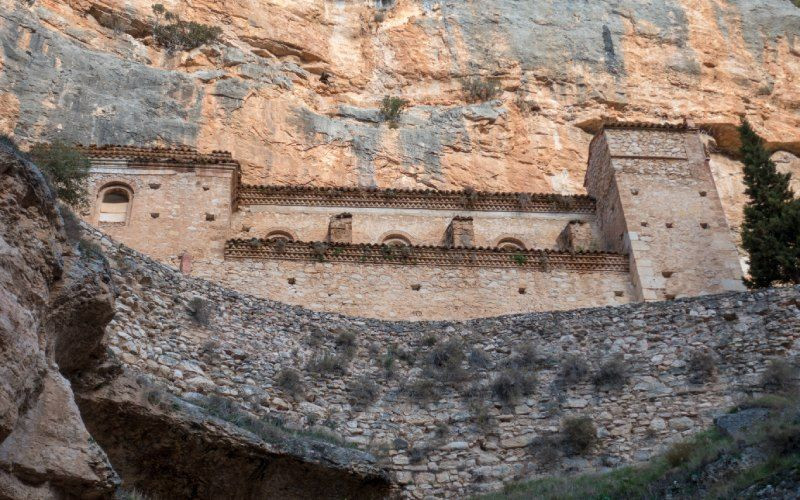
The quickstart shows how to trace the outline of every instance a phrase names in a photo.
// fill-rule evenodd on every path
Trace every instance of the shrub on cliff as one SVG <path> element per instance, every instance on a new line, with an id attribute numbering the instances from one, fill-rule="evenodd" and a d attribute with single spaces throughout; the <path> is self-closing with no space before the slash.
<path id="1" fill-rule="evenodd" d="M 443 343 L 439 343 L 431 348 L 424 360 L 423 374 L 432 379 L 445 384 L 457 384 L 464 381 L 467 377 L 467 373 L 463 366 L 463 363 L 466 357 L 464 351 L 463 345 L 458 339 L 452 339 Z"/>
<path id="2" fill-rule="evenodd" d="M 687 369 L 689 373 L 689 378 L 691 382 L 701 384 L 714 379 L 716 372 L 716 363 L 712 354 L 704 351 L 694 351 L 689 357 L 687 363 Z"/>
<path id="3" fill-rule="evenodd" d="M 429 378 L 416 378 L 403 385 L 403 392 L 407 395 L 414 401 L 420 403 L 424 403 L 434 401 L 440 397 L 439 389 L 435 381 Z"/>
<path id="4" fill-rule="evenodd" d="M 313 357 L 308 364 L 307 368 L 310 372 L 321 375 L 324 374 L 334 374 L 343 375 L 347 373 L 351 359 L 346 353 L 335 354 L 328 352 L 324 352 Z"/>
<path id="5" fill-rule="evenodd" d="M 559 373 L 559 382 L 564 386 L 572 386 L 586 379 L 589 373 L 589 367 L 587 362 L 577 355 L 568 355 L 562 360 Z"/>
<path id="6" fill-rule="evenodd" d="M 409 101 L 396 97 L 387 95 L 382 100 L 380 112 L 382 119 L 388 123 L 390 128 L 397 128 L 397 121 L 403 110 L 407 105 Z"/>
<path id="7" fill-rule="evenodd" d="M 800 284 L 800 200 L 794 198 L 794 194 L 789 185 L 791 175 L 779 173 L 764 146 L 763 141 L 745 120 L 739 128 L 742 145 L 740 150 L 743 157 L 745 192 L 749 199 L 744 209 L 744 220 L 742 226 L 742 245 L 749 255 L 749 278 L 744 281 L 749 288 L 758 288 L 785 283 Z"/>
<path id="8" fill-rule="evenodd" d="M 356 335 L 352 332 L 342 331 L 337 336 L 335 341 L 336 343 L 337 350 L 351 357 L 356 353 L 357 347 Z"/>
<path id="9" fill-rule="evenodd" d="M 85 186 L 89 173 L 90 161 L 84 154 L 72 145 L 59 141 L 55 141 L 49 144 L 37 144 L 30 150 L 30 156 L 51 183 L 59 199 L 71 207 L 80 208 L 88 205 L 88 192 Z"/>
<path id="10" fill-rule="evenodd" d="M 380 388 L 369 376 L 365 375 L 353 382 L 349 389 L 349 401 L 355 408 L 362 409 L 374 402 L 380 394 Z"/>
<path id="11" fill-rule="evenodd" d="M 464 92 L 466 101 L 470 103 L 487 101 L 492 99 L 500 92 L 500 88 L 497 82 L 487 79 L 476 77 L 464 80 L 461 84 Z"/>
<path id="12" fill-rule="evenodd" d="M 166 10 L 162 4 L 155 4 L 151 7 L 156 17 L 153 29 L 153 36 L 156 43 L 169 51 L 180 51 L 191 50 L 200 46 L 216 42 L 222 32 L 221 28 L 194 22 L 182 21 L 178 15 Z"/>

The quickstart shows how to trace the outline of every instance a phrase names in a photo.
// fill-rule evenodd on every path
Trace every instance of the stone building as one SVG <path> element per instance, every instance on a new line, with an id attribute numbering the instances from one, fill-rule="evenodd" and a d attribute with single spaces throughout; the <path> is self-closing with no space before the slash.
<path id="1" fill-rule="evenodd" d="M 238 163 L 227 153 L 200 154 L 191 149 L 151 149 L 117 146 L 86 147 L 92 162 L 90 185 L 93 201 L 84 218 L 119 241 L 189 273 L 256 295 L 311 308 L 361 316 L 402 319 L 451 319 L 662 300 L 742 289 L 738 254 L 729 232 L 700 135 L 690 126 L 615 124 L 606 126 L 592 141 L 585 185 L 589 196 L 499 192 L 414 190 L 240 185 Z"/>

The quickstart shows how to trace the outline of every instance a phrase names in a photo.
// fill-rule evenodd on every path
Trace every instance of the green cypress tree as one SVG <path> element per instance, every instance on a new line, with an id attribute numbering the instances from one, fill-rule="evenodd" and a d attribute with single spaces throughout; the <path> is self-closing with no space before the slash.
<path id="1" fill-rule="evenodd" d="M 744 209 L 744 221 L 742 227 L 742 246 L 749 253 L 750 278 L 745 280 L 745 284 L 752 289 L 783 283 L 800 283 L 800 201 L 794 199 L 794 194 L 789 186 L 790 174 L 779 173 L 764 146 L 763 141 L 745 120 L 739 128 L 742 145 L 741 150 L 744 166 L 745 193 L 750 198 Z"/>

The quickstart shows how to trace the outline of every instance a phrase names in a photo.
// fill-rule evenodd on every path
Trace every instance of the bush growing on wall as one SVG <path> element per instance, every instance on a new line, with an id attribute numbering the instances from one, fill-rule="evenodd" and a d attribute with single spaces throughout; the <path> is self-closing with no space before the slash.
<path id="1" fill-rule="evenodd" d="M 309 363 L 307 368 L 310 372 L 318 374 L 334 374 L 343 375 L 347 373 L 352 358 L 343 353 L 339 354 L 334 354 L 327 352 L 323 353 L 315 356 Z"/>
<path id="2" fill-rule="evenodd" d="M 594 384 L 601 390 L 620 389 L 628 382 L 628 373 L 622 356 L 616 355 L 603 363 L 594 375 L 593 380 Z"/>
<path id="3" fill-rule="evenodd" d="M 276 385 L 294 397 L 300 395 L 304 392 L 301 376 L 297 370 L 290 368 L 283 368 L 278 374 L 276 378 Z"/>
<path id="4" fill-rule="evenodd" d="M 762 387 L 768 391 L 779 393 L 789 393 L 795 391 L 797 387 L 797 367 L 788 361 L 781 359 L 773 359 L 770 363 L 764 373 L 762 374 L 760 382 Z"/>
<path id="5" fill-rule="evenodd" d="M 462 382 L 467 378 L 467 374 L 462 365 L 466 357 L 464 351 L 462 343 L 458 340 L 452 339 L 442 343 L 435 345 L 428 354 L 423 367 L 423 371 L 428 377 L 446 384 L 456 384 Z"/>
<path id="6" fill-rule="evenodd" d="M 59 199 L 71 207 L 80 208 L 88 205 L 88 192 L 85 186 L 89 174 L 90 160 L 74 146 L 60 141 L 55 141 L 49 144 L 37 144 L 30 150 L 30 156 L 51 183 Z"/>
<path id="7" fill-rule="evenodd" d="M 589 417 L 570 417 L 563 421 L 561 431 L 563 435 L 564 443 L 567 450 L 568 454 L 583 454 L 591 450 L 597 442 L 597 431 L 595 426 Z"/>
<path id="8" fill-rule="evenodd" d="M 213 43 L 217 41 L 222 32 L 221 28 L 194 22 L 182 21 L 178 15 L 166 10 L 162 4 L 155 4 L 151 7 L 157 19 L 153 27 L 153 34 L 155 42 L 169 51 L 182 51 L 191 50 L 200 46 Z"/>
<path id="9" fill-rule="evenodd" d="M 716 363 L 714 357 L 710 353 L 703 351 L 694 351 L 690 356 L 687 363 L 687 367 L 689 374 L 690 382 L 701 384 L 711 380 L 715 377 L 716 371 Z"/>
<path id="10" fill-rule="evenodd" d="M 498 374 L 491 382 L 490 387 L 492 394 L 500 401 L 504 404 L 509 405 L 516 403 L 522 397 L 527 396 L 532 394 L 536 386 L 537 380 L 534 373 L 527 373 L 521 370 L 506 369 Z"/>
<path id="11" fill-rule="evenodd" d="M 213 307 L 212 303 L 199 297 L 194 297 L 189 301 L 188 310 L 191 318 L 196 322 L 202 325 L 209 325 L 211 319 L 213 314 Z"/>
<path id="12" fill-rule="evenodd" d="M 587 362 L 577 355 L 568 355 L 562 360 L 559 375 L 559 380 L 563 385 L 570 386 L 585 380 L 589 373 L 589 367 Z"/>
<path id="13" fill-rule="evenodd" d="M 352 384 L 349 391 L 349 400 L 352 405 L 357 408 L 363 408 L 377 400 L 380 393 L 380 389 L 378 385 L 369 378 L 369 376 L 364 375 Z"/>

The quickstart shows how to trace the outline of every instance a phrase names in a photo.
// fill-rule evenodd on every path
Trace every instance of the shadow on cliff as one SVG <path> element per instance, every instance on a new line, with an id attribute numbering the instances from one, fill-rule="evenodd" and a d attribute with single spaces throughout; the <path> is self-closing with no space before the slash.
<path id="1" fill-rule="evenodd" d="M 78 392 L 78 402 L 87 425 L 95 439 L 103 446 L 127 487 L 161 498 L 216 498 L 239 499 L 274 498 L 384 498 L 390 495 L 390 483 L 387 473 L 375 465 L 375 459 L 367 453 L 321 441 L 288 436 L 275 436 L 268 442 L 255 434 L 212 415 L 200 406 L 162 392 L 156 398 L 131 376 L 121 376 L 97 389 Z"/>

